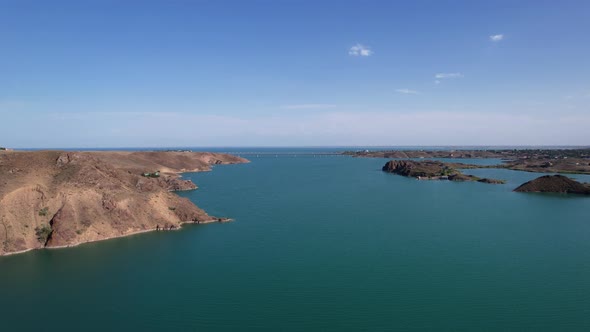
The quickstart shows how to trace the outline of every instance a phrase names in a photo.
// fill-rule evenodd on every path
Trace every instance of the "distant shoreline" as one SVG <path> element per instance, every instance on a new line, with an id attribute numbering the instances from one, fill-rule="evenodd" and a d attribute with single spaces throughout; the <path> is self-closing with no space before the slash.
<path id="1" fill-rule="evenodd" d="M 496 165 L 486 165 L 462 164 L 468 168 L 501 168 L 520 171 L 546 173 L 583 174 L 590 174 L 590 148 L 564 149 L 547 149 L 537 148 L 535 149 L 520 149 L 460 150 L 387 150 L 371 151 L 372 150 L 349 151 L 342 154 L 354 157 L 375 158 L 400 159 L 417 159 L 440 158 L 455 159 L 459 160 L 466 159 L 491 159 L 489 158 L 501 159 L 504 163 Z"/>

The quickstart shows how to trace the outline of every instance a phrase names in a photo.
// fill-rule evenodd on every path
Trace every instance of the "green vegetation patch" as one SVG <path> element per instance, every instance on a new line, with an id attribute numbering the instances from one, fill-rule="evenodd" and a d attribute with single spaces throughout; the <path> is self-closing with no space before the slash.
<path id="1" fill-rule="evenodd" d="M 50 226 L 46 224 L 43 225 L 35 228 L 35 233 L 39 242 L 45 244 L 50 235 L 52 231 L 52 230 Z"/>
<path id="2" fill-rule="evenodd" d="M 48 207 L 45 207 L 39 211 L 39 216 L 47 216 L 48 212 Z"/>
<path id="3" fill-rule="evenodd" d="M 151 173 L 149 172 L 142 173 L 142 176 L 147 177 L 153 178 L 157 178 L 160 177 L 160 171 L 156 171 Z"/>

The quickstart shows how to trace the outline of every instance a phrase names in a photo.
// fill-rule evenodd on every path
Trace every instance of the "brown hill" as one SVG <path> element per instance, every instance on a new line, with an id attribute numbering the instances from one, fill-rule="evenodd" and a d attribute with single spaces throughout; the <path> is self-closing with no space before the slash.
<path id="1" fill-rule="evenodd" d="M 64 152 L 60 151 L 14 152 L 1 151 L 0 156 L 0 255 L 37 248 L 67 246 L 121 236 L 154 229 L 158 226 L 175 228 L 188 221 L 210 221 L 215 219 L 186 199 L 170 192 L 174 190 L 184 190 L 197 188 L 191 181 L 179 179 L 178 172 L 210 170 L 212 164 L 244 163 L 245 159 L 223 154 L 180 152 Z M 141 173 L 161 171 L 158 178 L 143 177 Z"/>
<path id="2" fill-rule="evenodd" d="M 541 192 L 564 193 L 585 194 L 590 196 L 590 185 L 583 184 L 567 177 L 560 175 L 546 175 L 527 182 L 518 187 L 513 191 L 520 192 Z"/>

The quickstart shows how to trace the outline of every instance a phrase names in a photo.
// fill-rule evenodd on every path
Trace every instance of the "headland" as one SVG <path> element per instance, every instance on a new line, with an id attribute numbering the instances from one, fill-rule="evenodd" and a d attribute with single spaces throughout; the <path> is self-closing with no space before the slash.
<path id="1" fill-rule="evenodd" d="M 230 219 L 211 216 L 187 199 L 176 195 L 172 191 L 197 189 L 193 181 L 180 179 L 183 172 L 198 172 L 211 170 L 213 165 L 247 163 L 246 159 L 231 155 L 205 152 L 177 152 L 155 151 L 151 152 L 105 151 L 89 152 L 37 151 L 31 152 L 1 150 L 0 155 L 0 255 L 27 251 L 33 249 L 72 246 L 83 243 L 108 239 L 158 229 L 177 229 L 184 223 L 191 222 L 200 223 L 226 221 Z"/>

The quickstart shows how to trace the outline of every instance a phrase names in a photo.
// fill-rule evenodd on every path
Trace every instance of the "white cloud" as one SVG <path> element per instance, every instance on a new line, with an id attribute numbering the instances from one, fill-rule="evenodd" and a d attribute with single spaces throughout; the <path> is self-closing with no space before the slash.
<path id="1" fill-rule="evenodd" d="M 490 35 L 489 37 L 492 42 L 498 42 L 504 39 L 504 35 L 502 34 L 498 34 L 494 35 Z"/>
<path id="2" fill-rule="evenodd" d="M 441 79 L 458 78 L 462 78 L 464 74 L 460 73 L 456 72 L 457 73 L 437 73 L 435 76 L 436 79 Z"/>
<path id="3" fill-rule="evenodd" d="M 296 104 L 294 105 L 282 105 L 281 108 L 284 109 L 288 109 L 292 110 L 297 109 L 325 109 L 334 108 L 337 106 L 333 104 Z"/>
<path id="4" fill-rule="evenodd" d="M 435 80 L 434 82 L 435 84 L 439 84 L 442 82 L 439 80 Z"/>
<path id="5" fill-rule="evenodd" d="M 357 44 L 353 46 L 349 49 L 348 54 L 352 56 L 370 56 L 374 53 L 373 52 L 370 48 L 358 43 Z"/>
<path id="6" fill-rule="evenodd" d="M 395 91 L 402 94 L 419 94 L 419 92 L 418 91 L 405 88 L 401 89 L 396 89 Z"/>

